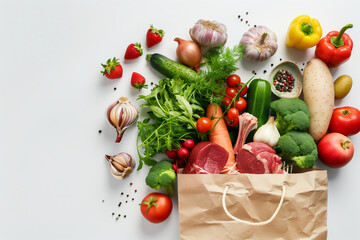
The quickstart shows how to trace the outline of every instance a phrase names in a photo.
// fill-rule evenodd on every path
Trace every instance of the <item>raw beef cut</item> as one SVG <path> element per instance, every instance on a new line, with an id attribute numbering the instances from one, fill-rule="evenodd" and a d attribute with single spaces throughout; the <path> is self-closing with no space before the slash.
<path id="1" fill-rule="evenodd" d="M 283 173 L 283 170 L 281 168 L 281 157 L 278 156 L 273 148 L 266 144 L 261 142 L 251 142 L 244 145 L 238 153 L 236 157 L 237 167 L 240 173 L 252 173 L 256 174 L 273 173 Z"/>
<path id="2" fill-rule="evenodd" d="M 189 158 L 185 168 L 183 172 L 185 174 L 219 174 L 224 167 L 227 161 L 229 153 L 225 149 L 219 145 L 211 142 L 205 141 L 206 142 L 201 142 L 195 145 L 195 147 L 191 150 Z"/>
<path id="3" fill-rule="evenodd" d="M 257 125 L 258 121 L 256 117 L 249 113 L 246 112 L 239 116 L 239 130 L 237 140 L 234 147 L 234 152 L 236 155 L 240 151 L 244 144 L 247 137 L 251 131 L 257 128 Z"/>

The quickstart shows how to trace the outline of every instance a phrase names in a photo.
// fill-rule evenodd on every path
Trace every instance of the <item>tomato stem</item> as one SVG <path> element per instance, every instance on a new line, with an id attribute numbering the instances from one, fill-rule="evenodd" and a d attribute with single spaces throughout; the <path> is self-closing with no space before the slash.
<path id="1" fill-rule="evenodd" d="M 341 113 L 346 116 L 350 114 L 350 111 L 346 109 L 341 112 Z"/>
<path id="2" fill-rule="evenodd" d="M 157 207 L 157 203 L 156 203 L 158 199 L 156 197 L 152 196 L 146 201 L 142 201 L 144 202 L 140 203 L 140 205 L 146 205 L 148 206 L 146 211 L 145 214 L 147 214 L 149 209 L 153 206 Z"/>
<path id="3" fill-rule="evenodd" d="M 350 147 L 350 143 L 352 143 L 348 140 L 346 140 L 346 141 L 341 143 L 341 147 L 344 149 L 349 149 Z"/>

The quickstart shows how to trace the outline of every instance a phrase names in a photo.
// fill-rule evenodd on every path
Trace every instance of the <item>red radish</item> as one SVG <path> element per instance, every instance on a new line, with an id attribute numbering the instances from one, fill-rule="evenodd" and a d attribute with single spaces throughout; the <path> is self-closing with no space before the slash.
<path id="1" fill-rule="evenodd" d="M 191 139 L 187 139 L 183 144 L 186 149 L 191 150 L 194 146 L 195 144 L 193 140 Z"/>
<path id="2" fill-rule="evenodd" d="M 189 150 L 184 147 L 182 147 L 177 150 L 177 154 L 179 158 L 184 159 L 188 158 L 189 154 Z"/>
<path id="3" fill-rule="evenodd" d="M 178 170 L 178 167 L 176 162 L 174 161 L 172 164 L 172 168 L 177 174 Z"/>
<path id="4" fill-rule="evenodd" d="M 185 166 L 185 164 L 186 164 L 184 159 L 180 158 L 176 160 L 176 162 L 177 166 L 181 168 Z"/>
<path id="5" fill-rule="evenodd" d="M 168 158 L 173 159 L 175 159 L 177 156 L 177 154 L 175 150 L 166 150 L 166 152 L 165 152 Z"/>

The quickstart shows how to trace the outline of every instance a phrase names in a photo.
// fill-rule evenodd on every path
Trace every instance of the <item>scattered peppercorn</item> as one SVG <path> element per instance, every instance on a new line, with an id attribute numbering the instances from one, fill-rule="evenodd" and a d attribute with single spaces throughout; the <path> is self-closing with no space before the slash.
<path id="1" fill-rule="evenodd" d="M 123 195 L 123 192 L 121 192 L 121 195 Z"/>
<path id="2" fill-rule="evenodd" d="M 126 199 L 126 204 L 128 202 Z"/>
<path id="3" fill-rule="evenodd" d="M 102 130 L 98 130 L 99 135 L 101 132 L 102 134 Z"/>
<path id="4" fill-rule="evenodd" d="M 120 217 L 116 217 L 116 220 L 120 219 L 118 218 Z"/>
<path id="5" fill-rule="evenodd" d="M 120 215 L 122 214 L 118 214 L 118 217 L 122 216 Z"/>
<path id="6" fill-rule="evenodd" d="M 286 70 L 278 70 L 273 79 L 273 83 L 278 91 L 283 92 L 291 92 L 294 86 L 294 79 L 291 73 Z"/>
<path id="7" fill-rule="evenodd" d="M 112 213 L 112 216 L 114 216 L 114 213 Z"/>
<path id="8" fill-rule="evenodd" d="M 305 63 L 302 64 L 305 65 Z"/>
<path id="9" fill-rule="evenodd" d="M 134 198 L 132 198 L 132 201 L 134 201 Z"/>
<path id="10" fill-rule="evenodd" d="M 126 196 L 127 197 L 129 197 L 128 193 Z"/>
<path id="11" fill-rule="evenodd" d="M 126 218 L 126 215 L 124 215 L 124 218 Z"/>
<path id="12" fill-rule="evenodd" d="M 137 191 L 135 188 L 134 192 L 136 193 Z"/>
<path id="13" fill-rule="evenodd" d="M 245 22 L 248 23 L 248 21 Z"/>
<path id="14" fill-rule="evenodd" d="M 242 16 L 238 15 L 238 19 L 240 19 L 240 17 Z"/>
<path id="15" fill-rule="evenodd" d="M 272 67 L 275 65 L 272 63 L 271 66 Z"/>
<path id="16" fill-rule="evenodd" d="M 246 15 L 248 15 L 248 12 L 246 12 Z"/>
<path id="17" fill-rule="evenodd" d="M 151 86 L 152 85 L 155 83 L 151 82 Z"/>
<path id="18" fill-rule="evenodd" d="M 240 21 L 243 21 L 243 19 L 240 19 Z"/>
<path id="19" fill-rule="evenodd" d="M 282 58 L 280 58 L 280 61 L 282 61 Z"/>
<path id="20" fill-rule="evenodd" d="M 101 201 L 104 202 L 104 200 Z"/>
<path id="21" fill-rule="evenodd" d="M 300 70 L 303 71 L 303 69 Z"/>
<path id="22" fill-rule="evenodd" d="M 118 88 L 114 87 L 114 91 L 118 90 L 116 89 Z"/>
<path id="23" fill-rule="evenodd" d="M 132 186 L 132 183 L 130 183 L 130 186 Z"/>
<path id="24" fill-rule="evenodd" d="M 257 27 L 257 25 L 254 25 L 254 27 Z"/>
<path id="25" fill-rule="evenodd" d="M 264 75 L 267 71 L 265 70 L 263 71 Z"/>

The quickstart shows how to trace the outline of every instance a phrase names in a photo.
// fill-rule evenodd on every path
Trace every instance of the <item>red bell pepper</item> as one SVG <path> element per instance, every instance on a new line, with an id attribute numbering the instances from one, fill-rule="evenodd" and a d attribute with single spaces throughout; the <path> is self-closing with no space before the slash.
<path id="1" fill-rule="evenodd" d="M 328 33 L 325 37 L 320 40 L 316 47 L 315 54 L 316 57 L 322 60 L 330 67 L 335 67 L 347 61 L 350 57 L 353 46 L 353 42 L 351 38 L 350 38 L 348 34 L 344 33 L 348 28 L 352 28 L 353 26 L 352 24 L 348 24 L 342 28 L 340 32 L 336 31 L 332 31 Z"/>

